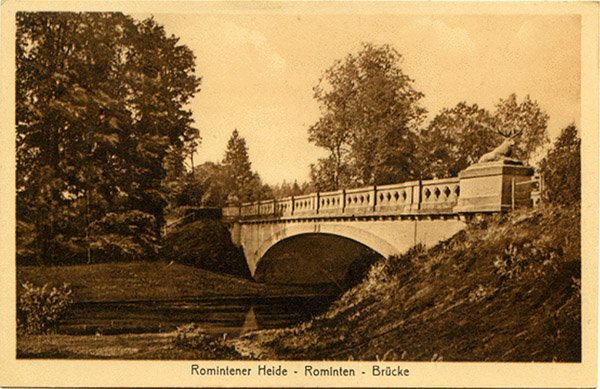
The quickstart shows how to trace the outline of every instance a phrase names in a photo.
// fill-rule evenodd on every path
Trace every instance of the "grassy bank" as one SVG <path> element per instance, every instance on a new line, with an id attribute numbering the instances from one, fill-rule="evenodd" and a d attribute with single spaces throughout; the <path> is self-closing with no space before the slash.
<path id="1" fill-rule="evenodd" d="M 169 360 L 239 359 L 247 359 L 247 357 L 235 352 L 232 346 L 227 349 L 212 347 L 182 347 L 175 332 L 155 334 L 135 334 L 87 336 L 61 335 L 30 335 L 19 340 L 17 353 L 18 358 L 37 359 L 120 359 L 128 360 L 145 359 L 158 360 L 162 359 Z"/>
<path id="2" fill-rule="evenodd" d="M 543 208 L 475 220 L 461 233 L 429 250 L 415 250 L 399 258 L 385 259 L 374 265 L 365 281 L 345 294 L 327 313 L 305 324 L 289 329 L 261 331 L 248 334 L 236 341 L 237 348 L 262 359 L 305 360 L 336 359 L 343 360 L 488 361 L 581 361 L 580 228 L 578 209 Z"/>
<path id="3" fill-rule="evenodd" d="M 233 296 L 275 296 L 306 293 L 305 289 L 299 286 L 267 285 L 228 275 L 220 274 L 186 265 L 158 261 L 152 262 L 109 263 L 86 265 L 40 267 L 36 266 L 17 267 L 17 280 L 19 284 L 30 282 L 35 285 L 45 285 L 57 286 L 67 283 L 72 288 L 75 302 L 92 302 L 174 300 Z"/>
<path id="4" fill-rule="evenodd" d="M 250 279 L 251 275 L 242 250 L 233 244 L 230 233 L 221 220 L 201 219 L 175 228 L 163 239 L 161 251 L 161 258 L 223 274 L 228 274 L 244 278 Z"/>

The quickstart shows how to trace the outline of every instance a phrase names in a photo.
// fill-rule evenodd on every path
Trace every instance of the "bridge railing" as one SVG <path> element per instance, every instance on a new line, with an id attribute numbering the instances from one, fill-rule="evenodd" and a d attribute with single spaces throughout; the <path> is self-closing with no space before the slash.
<path id="1" fill-rule="evenodd" d="M 329 215 L 341 213 L 345 207 L 345 190 L 339 190 L 332 192 L 324 192 L 318 194 L 319 206 L 319 213 L 326 215 Z"/>
<path id="2" fill-rule="evenodd" d="M 421 205 L 420 209 L 427 210 L 436 210 L 445 208 L 448 203 L 456 204 L 460 193 L 460 187 L 459 180 L 454 178 L 444 179 L 423 182 L 421 193 Z"/>
<path id="3" fill-rule="evenodd" d="M 457 203 L 460 193 L 459 177 L 454 178 L 426 180 L 379 186 L 374 186 L 328 192 L 320 192 L 297 196 L 292 196 L 280 199 L 266 200 L 243 204 L 239 206 L 224 208 L 223 213 L 224 217 L 249 219 L 256 218 L 292 218 L 313 217 L 318 215 L 329 216 L 348 216 L 374 214 L 398 214 L 423 213 L 429 211 L 438 213 L 451 212 L 453 206 Z"/>
<path id="4" fill-rule="evenodd" d="M 222 216 L 225 218 L 238 218 L 240 217 L 241 207 L 235 206 L 227 206 L 229 207 L 224 207 L 222 210 Z"/>
<path id="5" fill-rule="evenodd" d="M 378 187 L 377 196 L 377 208 L 382 211 L 393 211 L 408 212 L 418 209 L 419 199 L 420 199 L 419 190 L 419 181 L 412 181 L 399 184 L 395 184 Z"/>
<path id="6" fill-rule="evenodd" d="M 292 216 L 293 204 L 292 202 L 293 200 L 292 196 L 276 200 L 276 214 L 285 217 Z"/>

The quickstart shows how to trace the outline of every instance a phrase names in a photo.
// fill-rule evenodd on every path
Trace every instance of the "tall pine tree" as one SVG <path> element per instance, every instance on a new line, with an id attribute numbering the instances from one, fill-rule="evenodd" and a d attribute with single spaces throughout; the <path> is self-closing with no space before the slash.
<path id="1" fill-rule="evenodd" d="M 239 186 L 243 186 L 249 183 L 252 178 L 251 162 L 249 161 L 248 150 L 245 139 L 239 136 L 239 132 L 235 128 L 228 142 L 222 164 L 236 184 Z"/>
<path id="2" fill-rule="evenodd" d="M 222 163 L 222 169 L 223 179 L 228 195 L 228 201 L 233 202 L 243 202 L 254 201 L 270 197 L 270 188 L 263 185 L 259 175 L 252 171 L 248 153 L 248 149 L 245 139 L 239 135 L 239 133 L 236 128 L 229 139 Z"/>

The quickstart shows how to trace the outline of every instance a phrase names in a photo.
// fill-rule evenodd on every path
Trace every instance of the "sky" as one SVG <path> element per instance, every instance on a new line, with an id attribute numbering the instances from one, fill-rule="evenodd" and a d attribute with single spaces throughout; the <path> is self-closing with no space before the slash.
<path id="1" fill-rule="evenodd" d="M 498 100 L 516 92 L 519 102 L 528 94 L 549 114 L 548 133 L 554 139 L 567 124 L 580 124 L 581 42 L 581 23 L 578 15 L 480 15 L 298 14 L 153 14 L 154 18 L 196 54 L 196 74 L 202 77 L 201 89 L 190 105 L 195 123 L 202 136 L 202 143 L 195 156 L 195 163 L 222 161 L 228 139 L 235 128 L 246 140 L 253 169 L 268 184 L 308 180 L 310 164 L 327 153 L 308 141 L 307 128 L 319 119 L 320 111 L 312 90 L 325 70 L 337 60 L 358 51 L 362 42 L 393 45 L 403 57 L 401 68 L 414 82 L 414 88 L 426 94 L 421 103 L 427 109 L 429 121 L 443 108 L 450 108 L 463 101 L 493 110 Z M 133 15 L 138 19 L 148 15 Z"/>

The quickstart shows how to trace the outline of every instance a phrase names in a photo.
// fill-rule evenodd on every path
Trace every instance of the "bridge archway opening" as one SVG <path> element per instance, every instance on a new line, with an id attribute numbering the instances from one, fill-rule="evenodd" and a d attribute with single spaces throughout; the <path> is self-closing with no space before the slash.
<path id="1" fill-rule="evenodd" d="M 337 290 L 345 290 L 360 282 L 372 264 L 383 256 L 367 246 L 349 238 L 327 233 L 305 233 L 282 239 L 267 250 L 258 263 L 254 277 L 259 282 L 286 284 L 327 284 L 334 285 Z"/>

